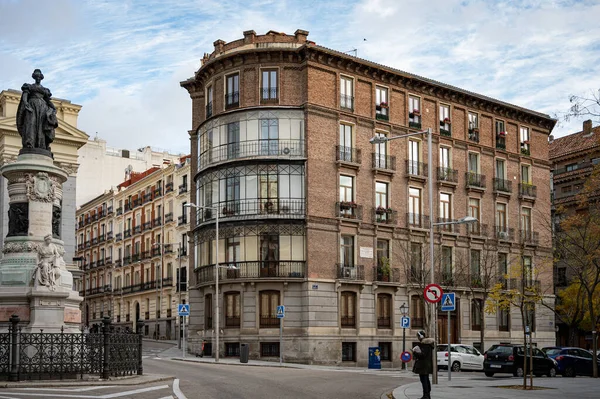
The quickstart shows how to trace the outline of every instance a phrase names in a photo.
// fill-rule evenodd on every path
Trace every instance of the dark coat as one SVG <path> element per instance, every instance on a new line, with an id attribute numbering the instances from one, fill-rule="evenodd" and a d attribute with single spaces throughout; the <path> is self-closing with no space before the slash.
<path id="1" fill-rule="evenodd" d="M 432 355 L 434 347 L 434 340 L 430 338 L 424 338 L 417 346 L 421 349 L 421 353 L 414 353 L 415 363 L 413 368 L 413 372 L 420 375 L 433 373 L 433 362 Z"/>

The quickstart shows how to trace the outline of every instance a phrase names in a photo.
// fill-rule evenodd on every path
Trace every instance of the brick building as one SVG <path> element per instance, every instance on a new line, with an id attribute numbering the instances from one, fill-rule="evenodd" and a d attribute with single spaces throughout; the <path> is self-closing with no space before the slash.
<path id="1" fill-rule="evenodd" d="M 549 141 L 549 157 L 552 164 L 553 198 L 553 211 L 558 207 L 564 207 L 567 212 L 577 208 L 577 195 L 596 165 L 600 164 L 600 126 L 593 128 L 591 119 L 583 122 L 582 131 Z M 557 289 L 566 287 L 573 276 L 565 262 L 556 262 L 555 285 Z M 569 331 L 567 326 L 557 320 L 557 345 L 569 345 Z M 575 344 L 583 348 L 592 348 L 592 333 L 575 332 L 576 340 Z"/>
<path id="2" fill-rule="evenodd" d="M 297 30 L 294 34 L 244 32 L 244 38 L 228 43 L 217 39 L 213 53 L 205 55 L 195 76 L 181 83 L 192 98 L 192 202 L 206 208 L 193 214 L 190 300 L 191 306 L 190 334 L 191 350 L 197 352 L 201 339 L 214 343 L 214 317 L 220 317 L 221 355 L 237 356 L 240 343 L 249 343 L 251 358 L 279 356 L 279 323 L 275 316 L 276 305 L 286 305 L 283 335 L 285 362 L 367 364 L 369 346 L 381 346 L 384 366 L 398 365 L 402 346 L 401 305 L 408 309 L 413 321 L 410 340 L 423 325 L 422 282 L 428 281 L 427 236 L 430 215 L 427 194 L 427 141 L 421 135 L 372 146 L 369 141 L 375 135 L 396 136 L 432 127 L 435 189 L 434 220 L 448 222 L 470 214 L 480 221 L 471 227 L 455 226 L 436 229 L 436 279 L 459 296 L 457 311 L 450 316 L 452 341 L 476 344 L 481 326 L 478 292 L 472 289 L 478 280 L 485 245 L 493 243 L 500 276 L 519 258 L 532 269 L 551 258 L 551 232 L 539 227 L 550 218 L 550 165 L 548 161 L 548 136 L 555 123 L 549 116 L 319 46 L 307 39 L 308 31 Z M 485 315 L 486 345 L 522 339 L 521 318 L 517 311 Z M 540 306 L 530 314 L 534 340 L 540 346 L 555 343 L 552 313 Z M 214 298 L 215 228 L 217 211 L 219 215 L 220 298 Z M 540 268 L 535 275 L 542 287 L 552 291 L 552 272 Z M 445 314 L 439 314 L 439 336 L 446 337 Z M 220 300 L 220 315 L 214 315 L 215 300 Z"/>
<path id="3" fill-rule="evenodd" d="M 115 325 L 136 330 L 135 321 L 141 319 L 145 321 L 144 335 L 164 339 L 176 339 L 180 321 L 176 315 L 178 302 L 187 300 L 187 233 L 189 229 L 189 210 L 183 206 L 189 202 L 189 189 L 190 157 L 181 157 L 178 163 L 167 162 L 163 167 L 153 167 L 144 172 L 129 172 L 115 190 L 109 190 L 81 206 L 77 212 L 77 254 L 81 260 L 84 277 L 79 287 L 80 294 L 84 297 L 82 318 L 84 325 L 90 327 L 101 322 L 103 317 L 109 316 Z"/>

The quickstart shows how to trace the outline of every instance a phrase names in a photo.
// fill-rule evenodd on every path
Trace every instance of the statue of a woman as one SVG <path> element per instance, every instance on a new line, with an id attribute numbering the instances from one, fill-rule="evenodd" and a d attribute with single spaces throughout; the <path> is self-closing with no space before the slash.
<path id="1" fill-rule="evenodd" d="M 32 76 L 36 83 L 30 84 L 26 83 L 21 87 L 22 95 L 17 112 L 17 128 L 22 138 L 22 144 L 23 148 L 38 148 L 46 150 L 50 150 L 50 144 L 54 140 L 55 134 L 55 129 L 58 125 L 56 115 L 56 109 L 54 105 L 51 101 L 51 91 L 40 84 L 44 77 L 40 69 L 35 69 Z"/>
<path id="2" fill-rule="evenodd" d="M 35 286 L 45 286 L 52 290 L 55 290 L 57 279 L 57 272 L 61 265 L 59 263 L 62 258 L 56 246 L 52 242 L 52 234 L 47 234 L 44 239 L 44 243 L 38 247 L 38 266 L 33 277 Z M 58 272 L 58 276 L 60 276 L 60 272 Z"/>

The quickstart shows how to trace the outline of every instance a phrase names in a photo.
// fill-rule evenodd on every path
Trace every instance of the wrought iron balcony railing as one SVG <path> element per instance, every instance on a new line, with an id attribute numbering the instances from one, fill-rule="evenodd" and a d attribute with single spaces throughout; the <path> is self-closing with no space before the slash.
<path id="1" fill-rule="evenodd" d="M 275 278 L 306 278 L 306 263 L 303 261 L 272 261 L 255 261 L 233 262 L 226 262 L 219 265 L 232 268 L 219 268 L 219 279 L 223 281 L 227 280 L 248 279 Z M 198 283 L 204 283 L 213 282 L 215 277 L 214 265 L 208 265 L 195 269 L 196 278 Z"/>
<path id="2" fill-rule="evenodd" d="M 340 97 L 340 106 L 341 108 L 353 111 L 354 109 L 354 96 L 347 95 L 341 94 Z"/>
<path id="3" fill-rule="evenodd" d="M 396 170 L 396 157 L 378 153 L 372 153 L 372 168 L 376 169 L 380 169 L 394 171 Z"/>
<path id="4" fill-rule="evenodd" d="M 407 213 L 406 216 L 406 223 L 407 227 L 412 228 L 429 228 L 429 216 L 427 215 L 411 213 Z"/>
<path id="5" fill-rule="evenodd" d="M 338 145 L 336 147 L 336 161 L 342 162 L 346 162 L 350 163 L 359 164 L 361 163 L 361 150 L 353 147 L 349 147 Z"/>
<path id="6" fill-rule="evenodd" d="M 482 188 L 482 189 L 486 187 L 486 176 L 484 175 L 479 174 L 471 172 L 466 172 L 465 174 L 466 184 L 467 188 Z"/>
<path id="7" fill-rule="evenodd" d="M 373 271 L 374 281 L 383 282 L 393 282 L 397 283 L 400 282 L 400 269 L 396 268 L 392 268 L 387 272 L 383 270 L 380 266 L 374 266 Z"/>
<path id="8" fill-rule="evenodd" d="M 411 160 L 405 160 L 406 168 L 406 173 L 408 176 L 415 177 L 426 178 L 428 171 L 428 165 L 422 162 Z"/>
<path id="9" fill-rule="evenodd" d="M 337 272 L 337 278 L 339 279 L 348 280 L 361 281 L 365 280 L 364 267 L 363 265 L 355 265 L 341 264 L 336 264 Z"/>
<path id="10" fill-rule="evenodd" d="M 494 192 L 501 192 L 508 193 L 512 192 L 512 182 L 509 180 L 501 179 L 497 178 L 493 178 Z"/>
<path id="11" fill-rule="evenodd" d="M 306 156 L 304 140 L 284 140 L 270 139 L 268 140 L 253 140 L 223 144 L 223 145 L 213 147 L 200 154 L 199 163 L 199 168 L 203 168 L 209 165 L 216 163 L 240 159 L 258 157 L 302 158 Z"/>
<path id="12" fill-rule="evenodd" d="M 520 183 L 519 186 L 519 192 L 520 198 L 526 198 L 524 197 L 532 198 L 536 198 L 537 196 L 537 187 L 534 185 L 527 183 Z"/>
<path id="13" fill-rule="evenodd" d="M 372 211 L 372 216 L 374 223 L 394 224 L 393 225 L 397 224 L 397 218 L 398 212 L 390 208 L 374 207 Z"/>
<path id="14" fill-rule="evenodd" d="M 226 109 L 230 109 L 232 108 L 239 107 L 239 91 L 234 91 L 226 94 L 225 99 L 226 97 Z"/>
<path id="15" fill-rule="evenodd" d="M 305 216 L 305 200 L 301 199 L 282 199 L 273 198 L 269 199 L 253 199 L 234 201 L 224 201 L 210 206 L 220 209 L 219 218 L 255 218 L 253 217 L 297 218 Z M 199 223 L 215 220 L 216 216 L 214 209 L 206 209 L 204 210 L 197 210 L 197 219 Z"/>
<path id="16" fill-rule="evenodd" d="M 359 205 L 353 202 L 341 201 L 343 202 L 337 202 L 336 205 L 335 210 L 337 217 L 349 219 L 353 219 L 362 220 L 362 205 Z"/>
<path id="17" fill-rule="evenodd" d="M 438 167 L 437 170 L 437 178 L 439 182 L 456 183 L 454 184 L 458 183 L 458 171 L 455 169 L 443 167 Z"/>

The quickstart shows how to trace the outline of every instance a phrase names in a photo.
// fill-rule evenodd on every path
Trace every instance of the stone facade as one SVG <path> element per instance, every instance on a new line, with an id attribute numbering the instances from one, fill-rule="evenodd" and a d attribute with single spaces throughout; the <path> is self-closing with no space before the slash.
<path id="1" fill-rule="evenodd" d="M 369 346 L 382 346 L 385 366 L 398 366 L 402 347 L 401 306 L 405 304 L 414 322 L 407 348 L 424 322 L 422 287 L 430 279 L 427 251 L 429 219 L 432 213 L 427 204 L 427 142 L 424 134 L 376 146 L 368 141 L 376 135 L 396 136 L 433 128 L 434 222 L 449 222 L 470 214 L 480 221 L 469 230 L 463 226 L 435 230 L 435 279 L 459 297 L 459 307 L 452 317 L 452 340 L 470 344 L 479 342 L 479 322 L 472 310 L 474 301 L 482 296 L 474 270 L 487 253 L 505 253 L 507 269 L 525 259 L 532 263 L 536 282 L 549 296 L 552 291 L 552 271 L 545 268 L 551 256 L 551 231 L 545 227 L 550 217 L 550 169 L 547 140 L 556 121 L 543 114 L 334 51 L 307 40 L 308 31 L 297 30 L 293 36 L 271 31 L 264 35 L 244 31 L 244 38 L 230 43 L 215 41 L 215 52 L 205 55 L 195 76 L 181 83 L 192 99 L 192 202 L 206 208 L 191 221 L 194 238 L 190 295 L 191 311 L 190 330 L 191 352 L 197 352 L 201 341 L 215 342 L 214 317 L 220 317 L 222 354 L 236 356 L 239 343 L 249 343 L 251 358 L 278 358 L 279 326 L 273 311 L 276 304 L 287 306 L 283 327 L 283 354 L 286 361 L 331 364 L 366 365 Z M 485 315 L 486 347 L 497 342 L 522 341 L 521 316 L 516 309 L 500 324 L 498 314 Z M 540 305 L 535 310 L 534 340 L 540 347 L 554 343 L 554 327 L 551 312 Z M 220 315 L 214 315 L 214 266 L 216 261 L 215 212 L 219 215 Z M 445 342 L 445 314 L 439 314 L 438 335 Z M 299 175 L 297 197 L 286 187 Z M 494 272 L 494 284 L 506 273 Z"/>

